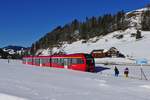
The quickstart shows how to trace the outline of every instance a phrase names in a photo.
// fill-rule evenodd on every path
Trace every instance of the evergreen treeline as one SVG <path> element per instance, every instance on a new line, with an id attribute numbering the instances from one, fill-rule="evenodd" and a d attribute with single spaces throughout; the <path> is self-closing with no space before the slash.
<path id="1" fill-rule="evenodd" d="M 143 12 L 141 26 L 142 24 L 142 30 L 146 31 L 150 31 L 150 4 L 147 5 L 147 10 Z"/>
<path id="2" fill-rule="evenodd" d="M 76 19 L 74 20 L 70 23 L 63 26 L 64 27 L 60 26 L 56 27 L 55 29 L 48 33 L 43 37 L 34 43 L 32 45 L 31 50 L 32 54 L 34 54 L 36 50 L 40 49 L 41 48 L 48 48 L 57 47 L 61 46 L 63 42 L 71 43 L 75 41 L 80 40 L 82 39 L 87 40 L 93 37 L 98 36 L 102 36 L 106 35 L 111 32 L 118 30 L 123 30 L 127 28 L 128 27 L 128 23 L 125 19 L 125 12 L 123 11 L 119 11 L 118 13 L 114 15 L 110 14 L 106 14 L 102 16 L 96 17 L 92 16 L 94 17 L 88 18 L 88 16 L 84 22 L 81 22 Z"/>
<path id="3" fill-rule="evenodd" d="M 0 47 L 0 58 L 7 59 L 7 58 L 9 55 L 6 51 L 5 53 Z"/>
<path id="4" fill-rule="evenodd" d="M 24 55 L 22 54 L 23 55 L 15 54 L 10 54 L 6 52 L 4 52 L 0 47 L 0 58 L 5 59 L 9 59 L 7 58 L 12 59 L 21 59 L 25 54 Z"/>

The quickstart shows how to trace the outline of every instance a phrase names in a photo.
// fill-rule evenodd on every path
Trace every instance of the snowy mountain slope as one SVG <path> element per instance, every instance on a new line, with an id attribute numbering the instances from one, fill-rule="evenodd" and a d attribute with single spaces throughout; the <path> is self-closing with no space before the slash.
<path id="1" fill-rule="evenodd" d="M 136 29 L 134 28 L 130 28 L 124 31 L 116 31 L 109 34 L 103 37 L 96 37 L 92 39 L 87 43 L 82 43 L 82 40 L 80 41 L 75 42 L 71 44 L 65 44 L 61 47 L 63 48 L 53 48 L 53 52 L 58 52 L 62 50 L 66 52 L 67 53 L 79 53 L 83 52 L 86 53 L 90 53 L 92 50 L 97 49 L 105 49 L 107 50 L 111 48 L 111 47 L 115 47 L 122 53 L 126 56 L 132 57 L 133 59 L 144 58 L 148 58 L 146 59 L 150 60 L 150 55 L 149 51 L 150 45 L 150 32 L 148 32 L 142 31 L 141 33 L 143 37 L 141 40 L 136 40 L 135 37 L 131 37 L 132 32 L 133 33 L 136 33 Z M 118 39 L 115 37 L 114 36 L 122 34 L 123 36 L 123 38 L 122 39 Z M 48 55 L 48 48 L 47 50 L 43 50 L 43 55 Z M 95 43 L 92 42 L 98 39 Z"/>
<path id="2" fill-rule="evenodd" d="M 3 100 L 101 100 L 116 100 L 134 100 L 132 99 L 139 100 L 149 100 L 150 92 L 150 88 L 149 81 L 145 81 L 133 79 L 127 79 L 119 77 L 118 78 L 111 76 L 104 76 L 99 73 L 88 73 L 70 70 L 62 69 L 46 68 L 36 67 L 28 65 L 22 65 L 20 62 L 16 61 L 12 61 L 8 65 L 7 60 L 0 60 L 1 67 L 0 74 L 0 99 Z"/>
<path id="3" fill-rule="evenodd" d="M 141 8 L 143 9 L 139 9 L 126 13 L 126 21 L 127 19 L 130 23 L 129 24 L 130 27 L 136 27 L 138 29 L 142 28 L 141 27 L 141 22 L 142 18 L 141 17 L 143 13 L 143 12 L 148 10 L 148 8 Z"/>
<path id="4" fill-rule="evenodd" d="M 138 40 L 136 40 L 134 36 L 131 35 L 136 34 L 137 30 L 141 28 L 141 17 L 142 13 L 148 9 L 149 8 L 144 8 L 136 10 L 126 13 L 126 20 L 130 21 L 129 28 L 125 30 L 124 31 L 120 30 L 110 33 L 107 35 L 103 37 L 99 37 L 91 38 L 87 43 L 83 43 L 84 40 L 77 41 L 71 44 L 65 43 L 63 43 L 62 47 L 58 48 L 53 48 L 52 52 L 54 53 L 57 52 L 62 51 L 68 53 L 90 53 L 92 50 L 97 49 L 105 49 L 107 50 L 111 48 L 111 47 L 115 47 L 122 53 L 126 56 L 132 59 L 145 58 L 149 60 L 150 62 L 150 55 L 149 51 L 150 47 L 150 33 L 148 30 L 147 32 L 143 31 L 141 33 L 143 37 L 142 39 Z M 50 49 L 42 49 L 37 52 L 42 52 L 41 55 L 49 55 L 50 53 Z M 117 35 L 123 35 L 123 38 L 119 39 L 116 38 Z"/>

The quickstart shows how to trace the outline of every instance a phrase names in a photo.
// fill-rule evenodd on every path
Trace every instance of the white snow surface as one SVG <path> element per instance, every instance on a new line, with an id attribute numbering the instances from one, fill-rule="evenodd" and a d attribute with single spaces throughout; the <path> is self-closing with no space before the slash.
<path id="1" fill-rule="evenodd" d="M 0 60 L 0 93 L 0 100 L 149 100 L 150 94 L 150 82 L 148 81 L 143 80 L 120 77 L 118 77 L 110 76 L 99 72 L 97 73 L 91 73 L 62 69 L 49 68 L 33 66 L 29 65 L 24 65 L 19 61 L 12 61 L 11 59 L 10 63 L 7 63 L 7 60 Z"/>
<path id="2" fill-rule="evenodd" d="M 0 99 L 3 100 L 28 100 L 26 99 L 25 99 L 18 97 L 13 96 L 5 94 L 0 94 Z"/>

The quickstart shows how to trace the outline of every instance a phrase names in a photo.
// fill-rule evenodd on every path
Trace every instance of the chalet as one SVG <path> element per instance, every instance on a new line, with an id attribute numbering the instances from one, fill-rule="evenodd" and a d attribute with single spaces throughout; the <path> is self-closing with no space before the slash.
<path id="1" fill-rule="evenodd" d="M 124 58 L 125 56 L 118 51 L 119 50 L 114 47 L 112 47 L 107 51 L 106 56 L 109 57 L 120 57 Z"/>
<path id="2" fill-rule="evenodd" d="M 124 58 L 125 56 L 118 51 L 119 50 L 114 47 L 111 47 L 110 49 L 106 51 L 106 50 L 103 49 L 93 50 L 91 53 L 94 58 L 98 58 L 111 57 L 120 57 Z"/>
<path id="3" fill-rule="evenodd" d="M 107 57 L 117 57 L 117 56 L 119 52 L 115 47 L 111 47 L 107 52 Z"/>
<path id="4" fill-rule="evenodd" d="M 100 49 L 98 50 L 93 50 L 91 53 L 94 58 L 101 58 L 106 57 L 106 51 L 105 53 L 104 49 Z"/>

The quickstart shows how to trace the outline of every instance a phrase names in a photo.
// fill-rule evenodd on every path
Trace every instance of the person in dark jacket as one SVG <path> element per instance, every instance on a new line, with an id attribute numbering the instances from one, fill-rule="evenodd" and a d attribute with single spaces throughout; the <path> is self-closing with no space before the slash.
<path id="1" fill-rule="evenodd" d="M 115 66 L 114 70 L 115 72 L 115 76 L 118 77 L 119 73 L 119 71 L 117 67 Z"/>
<path id="2" fill-rule="evenodd" d="M 128 78 L 129 70 L 127 67 L 124 69 L 124 74 L 126 78 Z"/>

